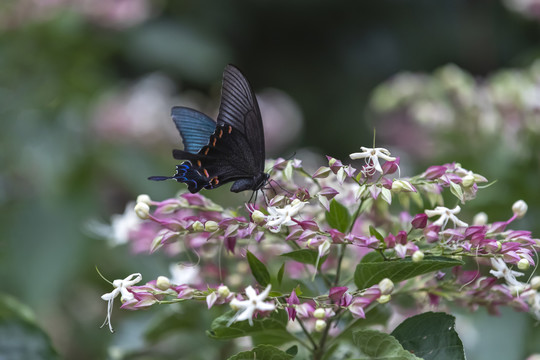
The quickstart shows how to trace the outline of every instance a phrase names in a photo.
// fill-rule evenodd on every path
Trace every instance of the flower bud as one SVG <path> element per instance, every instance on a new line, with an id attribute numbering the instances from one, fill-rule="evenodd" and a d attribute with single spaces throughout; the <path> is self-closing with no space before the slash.
<path id="1" fill-rule="evenodd" d="M 135 206 L 134 210 L 136 214 L 139 218 L 144 220 L 149 218 L 149 213 L 150 209 L 149 205 L 143 202 L 138 202 Z"/>
<path id="2" fill-rule="evenodd" d="M 165 290 L 169 289 L 170 285 L 170 281 L 167 277 L 163 276 L 159 276 L 156 281 L 156 286 L 161 290 Z"/>
<path id="3" fill-rule="evenodd" d="M 204 225 L 204 231 L 209 232 L 213 232 L 218 230 L 219 228 L 219 226 L 217 222 L 210 220 L 208 221 L 206 221 Z"/>
<path id="4" fill-rule="evenodd" d="M 218 293 L 220 297 L 225 298 L 230 295 L 230 291 L 228 287 L 224 285 L 222 285 L 218 287 L 217 292 Z"/>
<path id="5" fill-rule="evenodd" d="M 326 167 L 322 166 L 311 176 L 314 178 L 325 178 L 330 174 L 331 170 L 329 167 Z"/>
<path id="6" fill-rule="evenodd" d="M 258 223 L 262 223 L 265 221 L 266 217 L 261 211 L 257 210 L 255 210 L 252 214 L 252 218 L 254 222 L 260 224 Z"/>
<path id="7" fill-rule="evenodd" d="M 401 232 L 400 230 L 396 236 L 396 242 L 399 244 L 406 245 L 407 243 L 407 234 L 405 231 L 401 230 Z"/>
<path id="8" fill-rule="evenodd" d="M 410 182 L 402 180 L 393 180 L 391 189 L 394 193 L 405 192 L 416 192 L 416 189 L 412 185 Z"/>
<path id="9" fill-rule="evenodd" d="M 486 225 L 488 221 L 488 217 L 486 213 L 482 212 L 478 212 L 473 218 L 473 225 L 482 226 L 482 225 Z"/>
<path id="10" fill-rule="evenodd" d="M 411 222 L 412 226 L 417 229 L 421 229 L 425 228 L 427 224 L 428 217 L 425 213 L 422 213 L 415 215 Z"/>
<path id="11" fill-rule="evenodd" d="M 526 213 L 528 209 L 528 206 L 526 202 L 522 200 L 518 200 L 513 204 L 512 209 L 513 213 L 516 214 L 517 218 L 522 218 Z"/>
<path id="12" fill-rule="evenodd" d="M 327 324 L 325 320 L 319 319 L 315 321 L 315 331 L 320 332 L 321 332 L 326 328 Z"/>
<path id="13" fill-rule="evenodd" d="M 324 309 L 322 308 L 318 308 L 313 312 L 313 316 L 318 319 L 324 319 L 326 314 Z"/>
<path id="14" fill-rule="evenodd" d="M 424 257 L 424 253 L 422 251 L 418 250 L 414 252 L 412 256 L 412 261 L 414 262 L 418 262 L 422 261 Z"/>
<path id="15" fill-rule="evenodd" d="M 394 289 L 394 284 L 390 279 L 386 278 L 384 278 L 384 279 L 380 281 L 378 285 L 382 295 L 387 295 L 391 294 Z"/>
<path id="16" fill-rule="evenodd" d="M 197 220 L 192 225 L 192 227 L 193 231 L 198 232 L 203 232 L 204 230 L 204 226 L 201 222 Z"/>
<path id="17" fill-rule="evenodd" d="M 378 303 L 383 304 L 384 304 L 390 301 L 391 299 L 391 295 L 381 295 L 377 300 Z"/>
<path id="18" fill-rule="evenodd" d="M 462 183 L 463 187 L 467 188 L 473 186 L 475 182 L 475 177 L 471 174 L 466 174 L 462 179 Z"/>
<path id="19" fill-rule="evenodd" d="M 531 279 L 530 284 L 531 288 L 532 288 L 536 290 L 540 289 L 540 276 L 535 276 Z"/>
<path id="20" fill-rule="evenodd" d="M 145 203 L 149 205 L 151 205 L 152 201 L 148 194 L 142 194 L 138 196 L 136 200 L 137 203 L 142 202 L 140 203 Z"/>
<path id="21" fill-rule="evenodd" d="M 528 260 L 523 258 L 519 260 L 517 265 L 520 270 L 527 270 L 530 266 L 530 264 Z"/>

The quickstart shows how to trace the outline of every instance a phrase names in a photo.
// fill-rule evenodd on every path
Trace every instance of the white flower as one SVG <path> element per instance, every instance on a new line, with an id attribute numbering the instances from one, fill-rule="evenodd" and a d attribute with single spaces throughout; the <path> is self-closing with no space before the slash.
<path id="1" fill-rule="evenodd" d="M 265 303 L 264 301 L 268 295 L 272 285 L 268 285 L 266 289 L 261 293 L 257 295 L 256 291 L 250 286 L 249 286 L 244 290 L 248 298 L 249 299 L 241 301 L 235 298 L 230 303 L 231 308 L 238 311 L 229 322 L 228 327 L 231 323 L 246 320 L 248 320 L 250 325 L 253 326 L 253 315 L 256 310 L 263 311 L 272 311 L 276 309 L 275 304 L 271 303 Z"/>
<path id="2" fill-rule="evenodd" d="M 134 205 L 132 201 L 126 205 L 125 210 L 123 214 L 115 214 L 111 216 L 111 223 L 110 225 L 95 221 L 91 221 L 88 225 L 88 230 L 100 237 L 106 238 L 111 246 L 115 246 L 124 244 L 128 242 L 130 232 L 138 228 L 142 221 L 137 215 L 134 210 Z"/>
<path id="3" fill-rule="evenodd" d="M 272 207 L 268 207 L 269 214 L 267 220 L 266 227 L 271 231 L 276 233 L 280 231 L 282 226 L 291 226 L 296 224 L 292 219 L 292 217 L 296 216 L 299 212 L 307 203 L 299 200 L 295 199 L 292 203 L 282 208 Z"/>
<path id="4" fill-rule="evenodd" d="M 111 323 L 111 318 L 113 303 L 115 298 L 121 293 L 121 301 L 124 302 L 129 301 L 134 299 L 134 295 L 126 289 L 142 280 L 142 275 L 139 273 L 134 273 L 122 280 L 120 279 L 114 280 L 112 284 L 115 288 L 112 292 L 105 294 L 101 296 L 102 299 L 108 302 L 107 311 L 107 315 L 105 320 L 101 327 L 102 327 L 106 324 L 108 325 L 111 332 L 114 332 Z"/>
<path id="5" fill-rule="evenodd" d="M 169 270 L 172 276 L 170 282 L 176 285 L 191 284 L 197 283 L 199 280 L 199 276 L 200 270 L 199 266 L 193 265 L 195 266 L 188 266 L 180 265 L 175 263 L 169 266 Z"/>
<path id="6" fill-rule="evenodd" d="M 468 226 L 468 224 L 458 219 L 455 214 L 459 213 L 461 209 L 458 205 L 453 209 L 449 209 L 445 207 L 438 206 L 433 210 L 425 210 L 426 215 L 429 217 L 440 216 L 438 220 L 433 223 L 433 225 L 441 226 L 441 228 L 445 228 L 446 225 L 449 220 L 453 222 L 455 225 L 464 227 Z"/>
<path id="7" fill-rule="evenodd" d="M 493 269 L 489 272 L 494 276 L 498 278 L 504 278 L 507 284 L 512 287 L 518 289 L 518 290 L 523 288 L 524 284 L 518 281 L 515 277 L 524 275 L 523 273 L 512 270 L 508 268 L 506 263 L 500 258 L 491 258 L 490 260 Z"/>
<path id="8" fill-rule="evenodd" d="M 369 166 L 366 170 L 367 173 L 372 175 L 373 173 L 372 169 L 381 173 L 384 172 L 383 171 L 379 162 L 379 157 L 387 161 L 395 161 L 396 158 L 390 156 L 390 151 L 384 148 L 371 148 L 361 147 L 362 152 L 358 153 L 354 153 L 350 154 L 350 158 L 354 160 L 357 159 L 366 158 L 365 163 Z"/>

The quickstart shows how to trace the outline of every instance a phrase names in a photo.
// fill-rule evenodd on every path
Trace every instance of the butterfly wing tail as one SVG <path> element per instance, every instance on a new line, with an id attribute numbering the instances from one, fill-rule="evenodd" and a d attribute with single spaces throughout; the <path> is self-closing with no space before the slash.
<path id="1" fill-rule="evenodd" d="M 188 190 L 192 193 L 199 192 L 201 189 L 210 187 L 210 182 L 208 178 L 202 175 L 196 170 L 192 166 L 190 162 L 185 162 L 181 164 L 176 166 L 176 171 L 175 175 L 169 177 L 167 176 L 152 176 L 147 179 L 157 181 L 171 180 L 169 179 L 175 180 L 178 182 L 184 183 L 188 186 Z"/>

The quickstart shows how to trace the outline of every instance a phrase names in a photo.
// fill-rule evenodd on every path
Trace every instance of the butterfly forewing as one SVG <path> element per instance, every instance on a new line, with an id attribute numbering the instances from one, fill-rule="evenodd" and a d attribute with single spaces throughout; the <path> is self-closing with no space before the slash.
<path id="1" fill-rule="evenodd" d="M 264 130 L 259 107 L 254 93 L 246 79 L 238 69 L 232 65 L 228 65 L 225 69 L 223 77 L 222 94 L 222 98 L 219 112 L 217 120 L 218 123 L 223 122 L 233 126 L 234 129 L 240 131 L 245 137 L 249 145 L 249 149 L 253 155 L 255 160 L 252 164 L 257 166 L 256 170 L 263 171 L 265 157 Z"/>

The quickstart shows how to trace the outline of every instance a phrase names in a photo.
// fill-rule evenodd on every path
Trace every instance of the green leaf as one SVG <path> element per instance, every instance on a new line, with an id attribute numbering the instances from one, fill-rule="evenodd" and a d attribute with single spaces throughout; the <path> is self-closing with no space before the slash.
<path id="1" fill-rule="evenodd" d="M 426 360 L 445 359 L 460 360 L 464 360 L 465 356 L 462 343 L 455 329 L 455 319 L 453 316 L 443 313 L 426 312 L 407 319 L 400 324 L 391 334 L 403 345 L 403 347 Z"/>
<path id="2" fill-rule="evenodd" d="M 285 263 L 283 263 L 279 270 L 277 275 L 277 279 L 278 285 L 281 285 L 284 273 L 285 265 Z"/>
<path id="3" fill-rule="evenodd" d="M 375 236 L 379 241 L 384 242 L 384 238 L 374 227 L 370 225 L 369 227 L 369 231 L 371 236 Z"/>
<path id="4" fill-rule="evenodd" d="M 329 210 L 326 214 L 326 219 L 329 225 L 333 228 L 343 233 L 348 232 L 351 224 L 351 217 L 346 207 L 341 204 L 334 199 L 332 199 L 330 203 Z"/>
<path id="5" fill-rule="evenodd" d="M 314 250 L 306 249 L 299 249 L 301 250 L 296 250 L 291 252 L 282 254 L 280 255 L 301 263 L 315 265 L 316 262 L 318 257 L 318 252 Z"/>
<path id="6" fill-rule="evenodd" d="M 384 258 L 379 252 L 375 251 L 371 251 L 363 256 L 361 260 L 361 263 L 380 262 L 384 262 Z"/>
<path id="7" fill-rule="evenodd" d="M 233 323 L 229 326 L 227 325 L 231 318 L 235 315 L 235 311 L 230 311 L 219 317 L 214 320 L 211 325 L 211 329 L 206 334 L 212 338 L 223 340 L 247 336 L 255 337 L 259 336 L 267 343 L 279 344 L 293 340 L 291 334 L 287 332 L 286 327 L 288 320 L 288 316 L 286 310 L 280 310 L 269 315 L 270 316 L 253 319 L 253 326 L 251 326 L 247 320 Z"/>
<path id="8" fill-rule="evenodd" d="M 45 360 L 54 359 L 61 359 L 56 352 L 48 335 L 38 326 L 30 309 L 10 296 L 0 294 L 0 357 L 3 359 L 41 359 Z"/>
<path id="9" fill-rule="evenodd" d="M 373 330 L 358 330 L 353 335 L 353 340 L 354 342 L 366 356 L 356 359 L 359 360 L 369 359 L 406 360 L 420 359 L 403 348 L 401 344 L 392 336 L 388 334 Z"/>
<path id="10" fill-rule="evenodd" d="M 296 345 L 294 345 L 292 346 L 286 350 L 286 353 L 294 357 L 298 352 L 298 346 Z"/>
<path id="11" fill-rule="evenodd" d="M 377 306 L 372 308 L 366 312 L 366 317 L 364 318 L 353 319 L 347 326 L 346 330 L 342 331 L 336 338 L 340 341 L 347 339 L 352 338 L 352 334 L 359 329 L 367 328 L 376 325 L 385 326 L 388 322 L 391 315 L 390 307 Z"/>
<path id="12" fill-rule="evenodd" d="M 424 274 L 450 267 L 458 266 L 463 264 L 463 262 L 455 259 L 440 257 L 426 256 L 421 262 L 413 262 L 410 257 L 403 259 L 380 262 L 362 262 L 357 265 L 354 275 L 354 282 L 359 289 L 364 289 L 376 284 L 386 277 L 395 283 Z"/>
<path id="13" fill-rule="evenodd" d="M 235 355 L 227 359 L 230 360 L 251 360 L 256 359 L 267 360 L 285 360 L 292 359 L 294 356 L 287 353 L 273 346 L 269 345 L 257 345 L 254 349 L 247 351 L 242 352 Z"/>
<path id="14" fill-rule="evenodd" d="M 264 264 L 254 255 L 249 251 L 247 251 L 247 259 L 252 273 L 255 279 L 261 286 L 266 287 L 270 282 L 270 275 L 268 270 Z"/>

